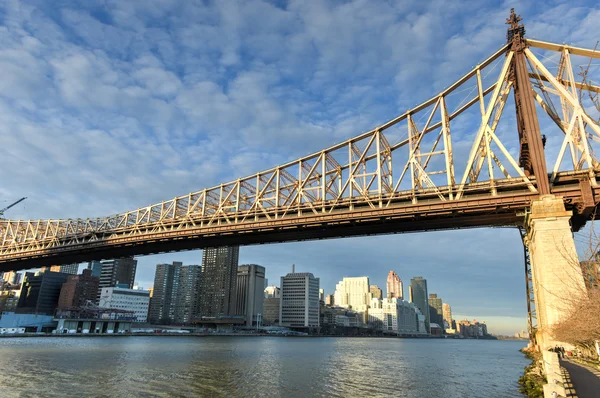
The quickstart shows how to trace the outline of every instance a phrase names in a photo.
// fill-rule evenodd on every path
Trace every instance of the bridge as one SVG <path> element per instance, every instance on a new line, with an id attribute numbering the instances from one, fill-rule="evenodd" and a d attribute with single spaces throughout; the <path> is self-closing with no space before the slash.
<path id="1" fill-rule="evenodd" d="M 27 269 L 47 265 L 229 245 L 242 245 L 377 234 L 494 226 L 520 226 L 532 265 L 526 270 L 535 297 L 537 317 L 541 329 L 556 322 L 564 310 L 545 292 L 550 288 L 568 292 L 584 289 L 580 271 L 566 268 L 567 255 L 576 253 L 572 234 L 593 217 L 600 201 L 600 165 L 592 148 L 600 141 L 600 125 L 594 112 L 593 99 L 600 91 L 588 78 L 577 81 L 574 59 L 599 59 L 598 51 L 525 38 L 525 30 L 520 18 L 511 11 L 506 44 L 450 86 L 428 100 L 372 130 L 321 151 L 256 174 L 128 212 L 105 217 L 82 219 L 0 220 L 0 271 Z M 467 136 L 470 148 L 463 147 Z M 574 282 L 564 285 L 567 277 Z"/>

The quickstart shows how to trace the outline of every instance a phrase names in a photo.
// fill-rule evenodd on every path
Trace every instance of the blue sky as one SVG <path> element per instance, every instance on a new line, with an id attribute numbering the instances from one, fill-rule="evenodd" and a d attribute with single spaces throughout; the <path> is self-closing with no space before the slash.
<path id="1" fill-rule="evenodd" d="M 9 218 L 68 218 L 101 216 L 129 210 L 248 175 L 318 150 L 366 131 L 439 92 L 503 45 L 506 31 L 505 20 L 513 5 L 524 18 L 529 37 L 592 48 L 600 36 L 600 10 L 594 1 L 505 2 L 393 1 L 243 1 L 64 1 L 60 2 L 7 0 L 0 4 L 0 140 L 3 154 L 0 158 L 0 205 L 27 195 L 27 201 L 6 213 Z M 525 327 L 525 300 L 522 250 L 517 230 L 481 229 L 242 247 L 239 262 L 264 264 L 270 282 L 275 282 L 295 264 L 298 270 L 314 272 L 328 294 L 343 276 L 366 276 L 383 288 L 388 271 L 393 268 L 407 285 L 413 275 L 427 278 L 430 289 L 451 305 L 456 316 L 487 320 L 492 332 L 513 333 Z M 201 263 L 201 251 L 139 258 L 137 281 L 146 287 L 152 284 L 155 263 L 175 261 Z"/>

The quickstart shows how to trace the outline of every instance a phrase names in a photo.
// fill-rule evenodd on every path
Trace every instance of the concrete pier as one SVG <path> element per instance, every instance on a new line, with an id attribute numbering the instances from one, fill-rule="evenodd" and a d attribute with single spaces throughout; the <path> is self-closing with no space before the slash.
<path id="1" fill-rule="evenodd" d="M 533 284 L 538 325 L 538 332 L 536 337 L 541 350 L 545 351 L 556 344 L 565 345 L 554 340 L 551 335 L 551 327 L 567 316 L 575 300 L 586 291 L 570 224 L 571 211 L 566 211 L 562 198 L 554 195 L 543 195 L 537 200 L 532 201 L 530 214 L 526 222 L 527 232 L 526 243 L 530 252 Z"/>

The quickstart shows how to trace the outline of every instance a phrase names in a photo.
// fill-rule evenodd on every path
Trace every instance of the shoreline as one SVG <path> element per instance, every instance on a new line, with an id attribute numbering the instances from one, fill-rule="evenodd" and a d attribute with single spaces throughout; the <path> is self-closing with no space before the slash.
<path id="1" fill-rule="evenodd" d="M 448 340 L 462 340 L 469 341 L 473 340 L 494 341 L 527 341 L 515 339 L 510 340 L 504 339 L 483 338 L 479 339 L 471 338 L 466 338 L 415 336 L 367 336 L 329 335 L 306 335 L 308 336 L 259 333 L 246 334 L 236 333 L 153 333 L 101 334 L 84 334 L 80 333 L 64 334 L 49 334 L 25 333 L 23 334 L 6 334 L 0 335 L 0 339 L 7 338 L 33 338 L 37 337 L 44 338 L 50 337 L 69 338 L 101 338 L 105 337 L 109 338 L 118 337 L 274 337 L 297 338 L 377 338 L 400 339 Z"/>

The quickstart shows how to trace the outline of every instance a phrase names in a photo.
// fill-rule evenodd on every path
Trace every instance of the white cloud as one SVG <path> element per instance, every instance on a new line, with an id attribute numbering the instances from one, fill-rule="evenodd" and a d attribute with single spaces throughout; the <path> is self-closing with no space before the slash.
<path id="1" fill-rule="evenodd" d="M 127 210 L 235 179 L 319 150 L 379 125 L 436 93 L 504 43 L 505 21 L 510 5 L 490 3 L 350 1 L 341 3 L 292 1 L 284 7 L 258 1 L 206 5 L 188 1 L 168 2 L 158 1 L 132 1 L 84 2 L 65 8 L 40 2 L 5 1 L 0 22 L 0 137 L 6 155 L 0 157 L 0 200 L 29 196 L 28 201 L 6 214 L 11 217 L 43 218 L 99 216 Z M 407 236 L 380 238 L 386 245 L 386 262 L 376 259 L 382 254 L 370 240 L 343 240 L 311 245 L 306 264 L 312 261 L 329 285 L 343 275 L 352 258 L 342 261 L 336 255 L 354 246 L 364 246 L 363 262 L 376 262 L 383 276 L 397 258 L 414 248 L 422 253 L 410 258 L 413 264 L 426 263 L 428 273 L 440 272 L 438 263 L 445 255 L 460 263 L 465 251 L 455 249 L 452 234 L 434 254 L 429 249 L 428 234 L 416 239 Z M 574 8 L 565 3 L 538 8 L 527 2 L 522 11 L 530 35 L 593 47 L 589 37 L 598 36 L 598 11 L 582 4 Z M 242 255 L 273 263 L 273 252 L 290 263 L 299 250 L 295 244 L 244 249 Z M 457 124 L 455 152 L 467 152 L 473 127 Z M 473 251 L 472 260 L 454 278 L 468 278 L 490 251 Z M 141 280 L 151 281 L 153 257 L 145 257 L 139 271 Z M 464 234 L 493 242 L 496 236 L 469 232 Z M 518 261 L 499 252 L 497 262 Z M 330 269 L 319 259 L 326 248 Z M 502 131 L 511 143 L 515 139 L 513 130 Z M 459 295 L 452 299 L 468 305 Z M 283 265 L 271 268 L 283 273 Z"/>

